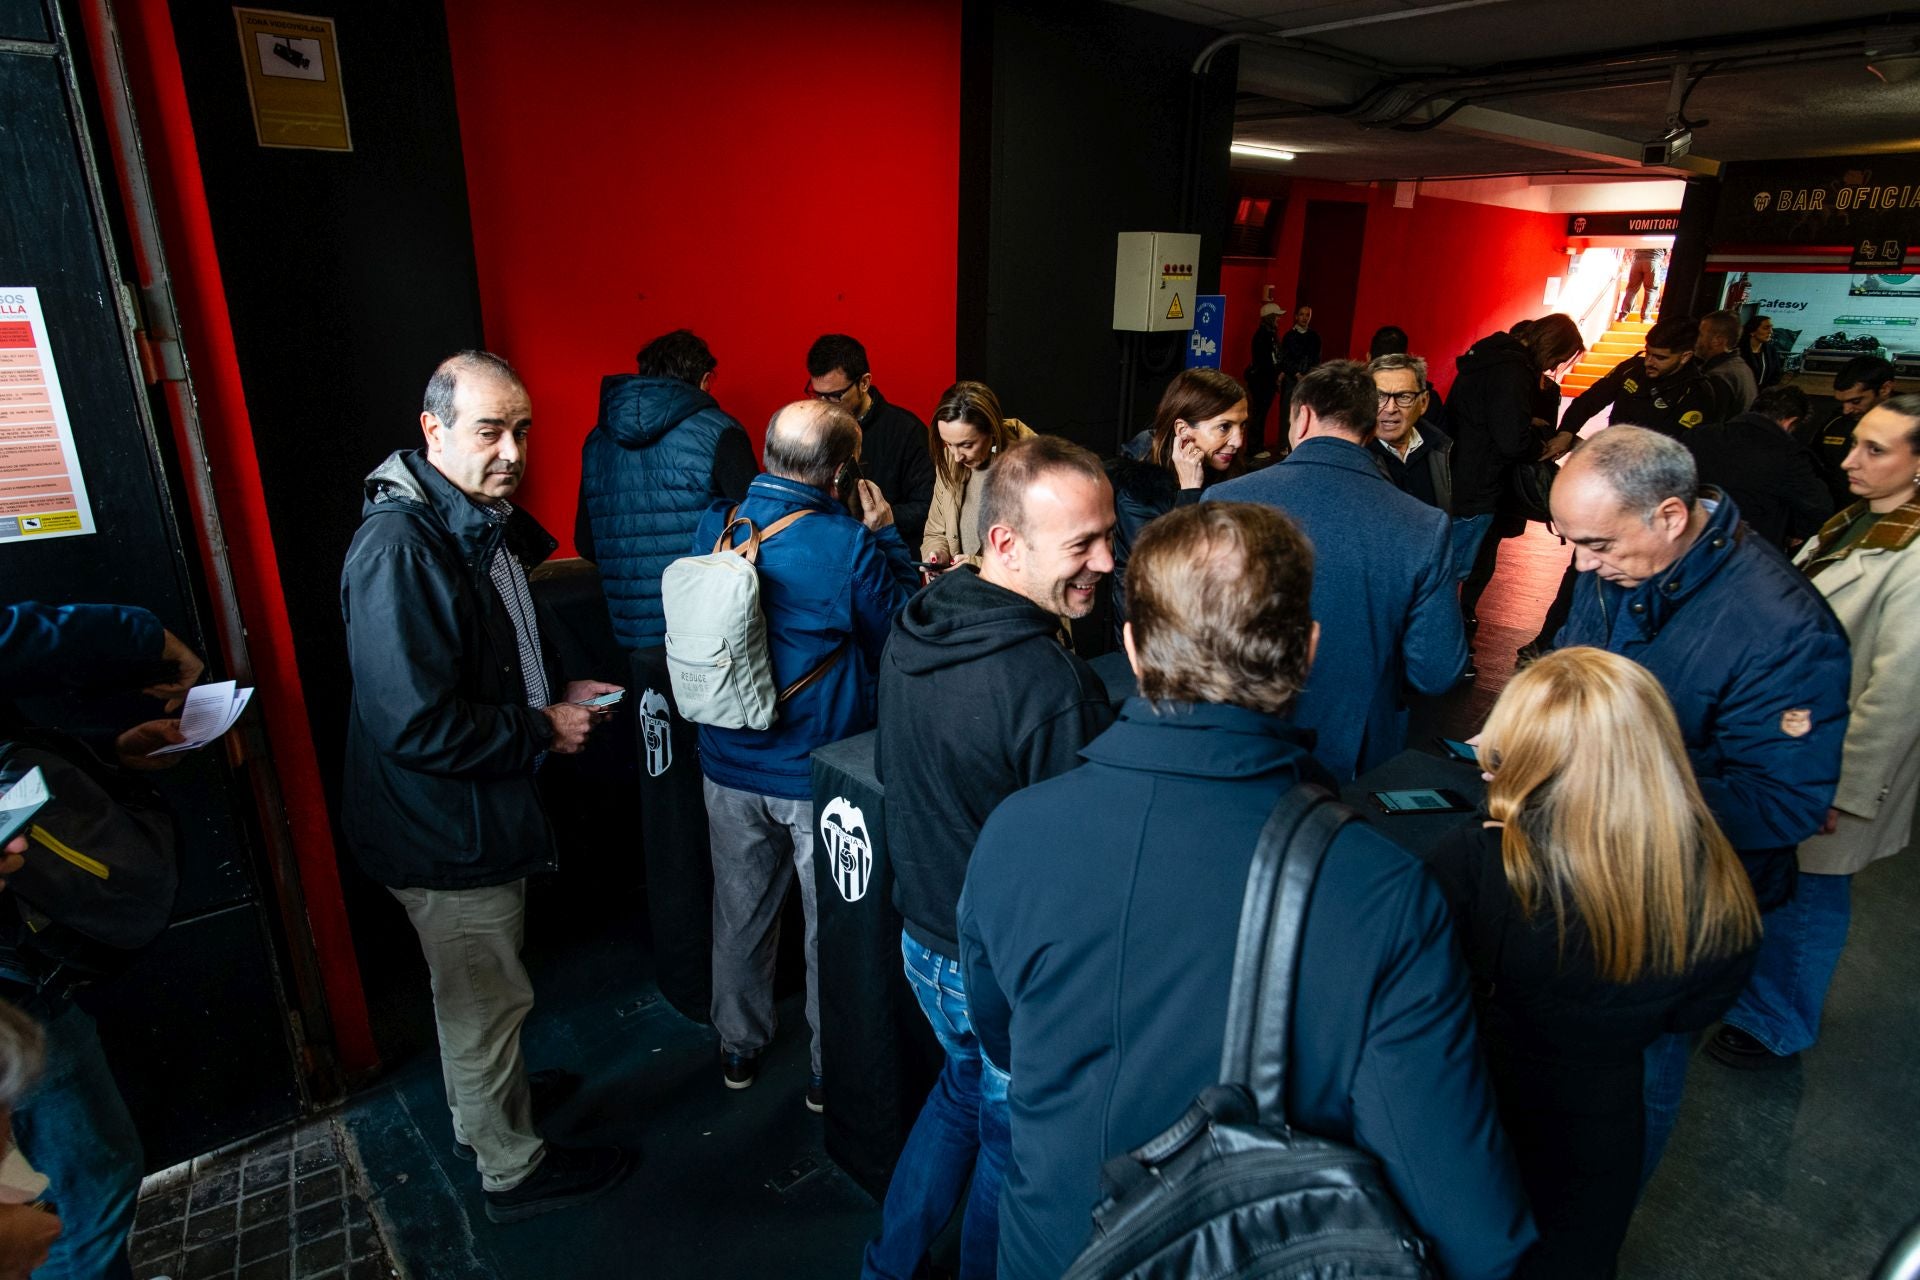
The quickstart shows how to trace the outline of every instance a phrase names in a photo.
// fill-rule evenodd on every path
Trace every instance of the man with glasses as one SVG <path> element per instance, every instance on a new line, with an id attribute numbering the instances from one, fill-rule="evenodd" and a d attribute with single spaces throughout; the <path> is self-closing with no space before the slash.
<path id="1" fill-rule="evenodd" d="M 843 334 L 827 334 L 814 341 L 805 359 L 809 376 L 806 395 L 814 399 L 839 404 L 853 415 L 862 429 L 863 440 L 859 458 L 863 474 L 877 485 L 891 503 L 896 527 L 909 548 L 920 548 L 934 487 L 934 472 L 927 426 L 909 411 L 886 400 L 873 381 L 866 350 L 858 340 Z"/>
<path id="2" fill-rule="evenodd" d="M 1444 512 L 1451 512 L 1451 439 L 1426 417 L 1430 400 L 1427 382 L 1427 365 L 1423 359 L 1399 352 L 1375 357 L 1367 367 L 1378 393 L 1376 435 L 1370 446 L 1390 479 L 1403 491 Z"/>

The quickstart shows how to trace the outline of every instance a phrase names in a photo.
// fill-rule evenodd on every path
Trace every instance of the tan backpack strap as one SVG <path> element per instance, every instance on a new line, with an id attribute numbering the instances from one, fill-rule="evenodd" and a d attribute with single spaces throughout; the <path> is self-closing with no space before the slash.
<path id="1" fill-rule="evenodd" d="M 763 542 L 781 532 L 802 518 L 817 513 L 812 509 L 804 508 L 795 511 L 775 521 L 760 531 L 759 539 Z"/>
<path id="2" fill-rule="evenodd" d="M 726 521 L 713 549 L 714 553 L 731 550 L 740 554 L 751 564 L 757 560 L 758 543 L 761 536 L 750 521 L 738 516 L 739 504 L 729 508 Z M 749 532 L 748 542 L 737 546 L 731 540 L 735 526 L 745 524 Z"/>
<path id="3" fill-rule="evenodd" d="M 848 649 L 851 642 L 850 638 L 842 641 L 821 664 L 779 692 L 777 702 L 784 703 L 815 683 L 830 671 Z"/>

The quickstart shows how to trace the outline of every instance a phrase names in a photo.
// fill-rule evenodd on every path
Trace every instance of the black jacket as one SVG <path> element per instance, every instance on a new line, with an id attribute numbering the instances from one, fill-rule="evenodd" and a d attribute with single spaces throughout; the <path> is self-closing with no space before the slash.
<path id="1" fill-rule="evenodd" d="M 1722 383 L 1705 375 L 1697 360 L 1687 360 L 1680 367 L 1657 379 L 1648 376 L 1644 354 L 1637 354 L 1618 365 L 1576 397 L 1560 420 L 1560 429 L 1577 432 L 1593 417 L 1611 404 L 1610 424 L 1639 425 L 1683 441 L 1694 428 L 1727 420 L 1729 393 Z"/>
<path id="2" fill-rule="evenodd" d="M 1734 499 L 1749 526 L 1782 550 L 1815 534 L 1835 508 L 1819 464 L 1805 446 L 1763 414 L 1748 412 L 1725 423 L 1705 426 L 1684 437 L 1697 462 L 1700 482 L 1723 489 Z"/>
<path id="3" fill-rule="evenodd" d="M 1078 765 L 1077 751 L 1111 723 L 1114 713 L 1104 685 L 1088 666 L 1059 642 L 1061 618 L 963 568 L 946 573 L 910 601 L 897 620 L 881 657 L 875 766 L 878 779 L 897 800 L 887 806 L 887 837 L 895 878 L 895 902 L 910 936 L 945 956 L 957 956 L 955 911 L 969 858 L 982 824 L 1004 796 Z"/>
<path id="4" fill-rule="evenodd" d="M 1859 499 L 1853 494 L 1842 465 L 1851 447 L 1852 433 L 1859 419 L 1846 414 L 1844 410 L 1835 410 L 1832 415 L 1817 423 L 1812 412 L 1796 426 L 1794 436 L 1807 447 L 1827 488 L 1837 512 Z"/>
<path id="5" fill-rule="evenodd" d="M 1118 723 L 1083 749 L 1084 767 L 1007 799 L 982 831 L 959 912 L 969 1014 L 986 1058 L 1011 1070 L 1012 1151 L 1000 1204 L 1001 1280 L 1057 1278 L 1087 1238 L 1103 1160 L 1143 1143 L 1177 1120 L 1199 1089 L 1217 1082 L 1238 924 L 1247 873 L 1260 830 L 1278 797 L 1297 780 L 1329 781 L 1287 721 L 1235 706 L 1176 704 L 1157 710 L 1136 697 Z M 1498 1126 L 1473 1028 L 1469 991 L 1444 900 L 1418 861 L 1365 822 L 1343 829 L 1317 877 L 1303 933 L 1292 1012 L 1287 1117 L 1305 1132 L 1357 1145 L 1379 1158 L 1388 1181 L 1452 1280 L 1504 1278 L 1532 1236 L 1519 1183 Z"/>
<path id="6" fill-rule="evenodd" d="M 863 474 L 877 485 L 894 512 L 894 523 L 907 547 L 916 554 L 922 545 L 935 479 L 927 426 L 907 410 L 886 400 L 875 385 L 868 389 L 871 402 L 867 414 L 860 420 L 863 436 L 861 466 Z"/>
<path id="7" fill-rule="evenodd" d="M 1451 515 L 1453 495 L 1452 464 L 1453 440 L 1424 415 L 1416 427 L 1420 437 L 1419 447 L 1403 462 L 1392 446 L 1376 438 L 1369 446 L 1389 479 L 1401 490 Z"/>
<path id="8" fill-rule="evenodd" d="M 1257 327 L 1251 342 L 1250 361 L 1245 373 L 1247 388 L 1251 392 L 1257 388 L 1271 392 L 1275 387 L 1281 368 L 1281 358 L 1277 327 L 1263 324 Z"/>
<path id="9" fill-rule="evenodd" d="M 1453 515 L 1465 517 L 1491 513 L 1500 507 L 1515 465 L 1540 459 L 1546 439 L 1532 425 L 1542 383 L 1530 352 L 1521 341 L 1502 331 L 1482 339 L 1457 360 L 1458 375 L 1452 385 L 1448 405 L 1448 429 L 1454 441 L 1452 463 Z"/>
<path id="10" fill-rule="evenodd" d="M 552 555 L 556 542 L 519 508 L 505 525 L 496 524 L 431 465 L 420 451 L 397 452 L 367 477 L 364 518 L 347 554 L 340 590 L 353 679 L 342 790 L 342 823 L 348 843 L 367 874 L 388 887 L 471 888 L 506 883 L 557 865 L 551 832 L 535 787 L 534 762 L 551 742 L 550 722 L 527 702 L 514 624 L 488 574 L 488 563 L 500 540 L 530 568 Z M 564 684 L 546 647 L 549 687 L 557 699 Z"/>
<path id="11" fill-rule="evenodd" d="M 1742 990 L 1753 966 L 1754 950 L 1696 963 L 1682 975 L 1619 984 L 1603 980 L 1578 912 L 1568 905 L 1564 959 L 1552 907 L 1542 902 L 1531 920 L 1524 914 L 1503 870 L 1499 830 L 1482 828 L 1477 817 L 1427 854 L 1430 869 L 1453 910 L 1479 998 L 1478 1019 L 1504 1127 L 1515 1149 L 1542 1239 L 1518 1275 L 1559 1280 L 1610 1276 L 1638 1194 L 1644 1130 L 1643 1050 L 1663 1033 L 1697 1031 L 1720 1017 Z"/>
<path id="12" fill-rule="evenodd" d="M 1182 489 L 1172 469 L 1123 454 L 1107 462 L 1106 469 L 1115 494 L 1116 522 L 1112 538 L 1113 572 L 1109 575 L 1115 640 L 1127 618 L 1124 578 L 1131 549 L 1146 525 L 1175 507 L 1197 503 L 1207 487 Z M 1209 482 L 1217 474 L 1208 467 L 1204 475 Z"/>
<path id="13" fill-rule="evenodd" d="M 1291 375 L 1297 375 L 1307 372 L 1321 363 L 1322 341 L 1320 334 L 1312 329 L 1303 332 L 1296 327 L 1289 327 L 1281 335 L 1279 343 L 1279 364 L 1282 372 Z"/>

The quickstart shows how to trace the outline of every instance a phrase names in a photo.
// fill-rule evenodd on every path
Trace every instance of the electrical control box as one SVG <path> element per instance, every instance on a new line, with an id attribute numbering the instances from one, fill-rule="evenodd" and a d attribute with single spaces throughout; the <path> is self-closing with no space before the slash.
<path id="1" fill-rule="evenodd" d="M 1118 234 L 1114 296 L 1113 327 L 1117 330 L 1140 332 L 1186 331 L 1192 327 L 1201 236 L 1193 233 L 1125 232 Z"/>

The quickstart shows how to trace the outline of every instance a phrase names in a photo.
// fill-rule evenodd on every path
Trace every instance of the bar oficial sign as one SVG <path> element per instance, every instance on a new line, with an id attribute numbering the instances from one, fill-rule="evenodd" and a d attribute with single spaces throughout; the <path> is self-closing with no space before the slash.
<path id="1" fill-rule="evenodd" d="M 1920 239 L 1920 162 L 1906 154 L 1777 162 L 1734 163 L 1724 167 L 1714 238 L 1716 243 L 1853 245 L 1868 239 Z"/>

